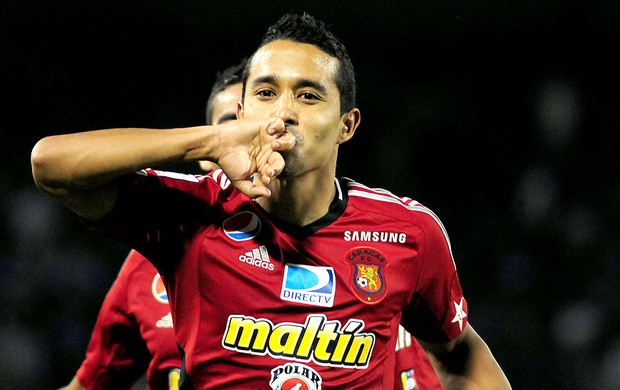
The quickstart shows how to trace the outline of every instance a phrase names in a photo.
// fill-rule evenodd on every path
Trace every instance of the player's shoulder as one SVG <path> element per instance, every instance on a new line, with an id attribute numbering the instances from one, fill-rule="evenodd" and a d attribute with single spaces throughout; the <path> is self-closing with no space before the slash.
<path id="1" fill-rule="evenodd" d="M 157 272 L 153 264 L 146 258 L 136 250 L 132 249 L 128 254 L 119 272 L 119 278 L 123 277 L 128 278 L 138 273 L 147 271 L 155 273 Z"/>
<path id="2" fill-rule="evenodd" d="M 397 195 L 386 189 L 376 187 L 372 188 L 354 180 L 349 178 L 343 178 L 346 187 L 350 205 L 358 209 L 373 213 L 381 214 L 396 218 L 410 219 L 413 215 L 419 218 L 425 218 L 429 217 L 432 219 L 437 218 L 433 211 L 421 203 L 409 197 Z"/>
<path id="3" fill-rule="evenodd" d="M 343 186 L 347 186 L 348 208 L 354 212 L 359 212 L 366 218 L 371 218 L 375 224 L 379 222 L 386 224 L 396 223 L 404 229 L 410 229 L 420 230 L 432 235 L 438 234 L 447 236 L 446 230 L 441 220 L 431 209 L 419 202 L 409 197 L 396 195 L 390 191 L 382 188 L 372 188 L 349 178 L 343 178 Z"/>

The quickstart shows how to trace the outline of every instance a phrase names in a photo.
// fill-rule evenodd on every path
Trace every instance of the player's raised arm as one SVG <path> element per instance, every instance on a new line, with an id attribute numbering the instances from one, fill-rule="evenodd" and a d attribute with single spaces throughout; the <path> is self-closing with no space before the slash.
<path id="1" fill-rule="evenodd" d="M 33 148 L 31 158 L 33 176 L 36 184 L 42 191 L 57 199 L 83 217 L 90 219 L 98 219 L 110 212 L 115 203 L 117 194 L 115 180 L 120 177 L 144 168 L 187 161 L 208 160 L 218 162 L 240 190 L 250 197 L 266 196 L 270 194 L 267 188 L 253 184 L 249 176 L 258 171 L 267 178 L 277 175 L 283 168 L 283 160 L 275 150 L 290 148 L 295 143 L 291 136 L 282 136 L 284 126 L 281 120 L 261 121 L 238 120 L 215 126 L 201 126 L 164 130 L 140 128 L 120 128 L 51 136 L 41 139 Z"/>

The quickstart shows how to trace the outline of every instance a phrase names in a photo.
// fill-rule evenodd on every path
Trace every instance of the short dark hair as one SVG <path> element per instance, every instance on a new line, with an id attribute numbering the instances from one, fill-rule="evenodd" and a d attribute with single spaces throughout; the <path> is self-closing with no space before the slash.
<path id="1" fill-rule="evenodd" d="M 242 58 L 240 62 L 227 68 L 222 71 L 217 72 L 214 83 L 207 101 L 205 113 L 206 115 L 206 125 L 212 125 L 213 105 L 213 101 L 216 95 L 226 89 L 228 86 L 242 82 L 242 75 L 248 58 Z"/>
<path id="2" fill-rule="evenodd" d="M 340 93 L 341 115 L 354 108 L 356 103 L 356 85 L 354 68 L 344 45 L 337 37 L 326 28 L 325 23 L 304 12 L 302 16 L 290 13 L 281 17 L 276 23 L 269 27 L 258 49 L 263 46 L 275 40 L 289 40 L 301 43 L 313 44 L 328 54 L 338 59 L 339 63 L 335 82 Z M 243 75 L 243 98 L 245 95 L 245 89 L 251 60 L 246 65 Z"/>

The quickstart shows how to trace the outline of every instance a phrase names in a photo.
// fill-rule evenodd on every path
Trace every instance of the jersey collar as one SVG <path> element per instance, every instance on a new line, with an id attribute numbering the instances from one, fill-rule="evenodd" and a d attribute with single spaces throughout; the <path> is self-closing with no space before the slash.
<path id="1" fill-rule="evenodd" d="M 330 205 L 327 213 L 320 218 L 309 224 L 301 227 L 279 218 L 264 211 L 256 201 L 254 204 L 261 209 L 278 228 L 280 230 L 295 237 L 300 238 L 306 237 L 311 235 L 317 231 L 329 225 L 340 217 L 344 212 L 348 203 L 348 197 L 347 184 L 345 180 L 341 178 L 334 178 L 334 183 L 336 190 L 335 195 Z"/>

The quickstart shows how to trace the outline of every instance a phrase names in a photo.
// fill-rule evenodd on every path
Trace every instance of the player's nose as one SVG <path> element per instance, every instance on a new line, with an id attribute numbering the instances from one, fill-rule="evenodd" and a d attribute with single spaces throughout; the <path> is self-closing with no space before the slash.
<path id="1" fill-rule="evenodd" d="M 285 125 L 298 125 L 298 105 L 295 99 L 293 94 L 289 93 L 285 93 L 280 96 L 275 105 L 275 110 L 274 115 L 280 117 L 284 121 Z"/>

